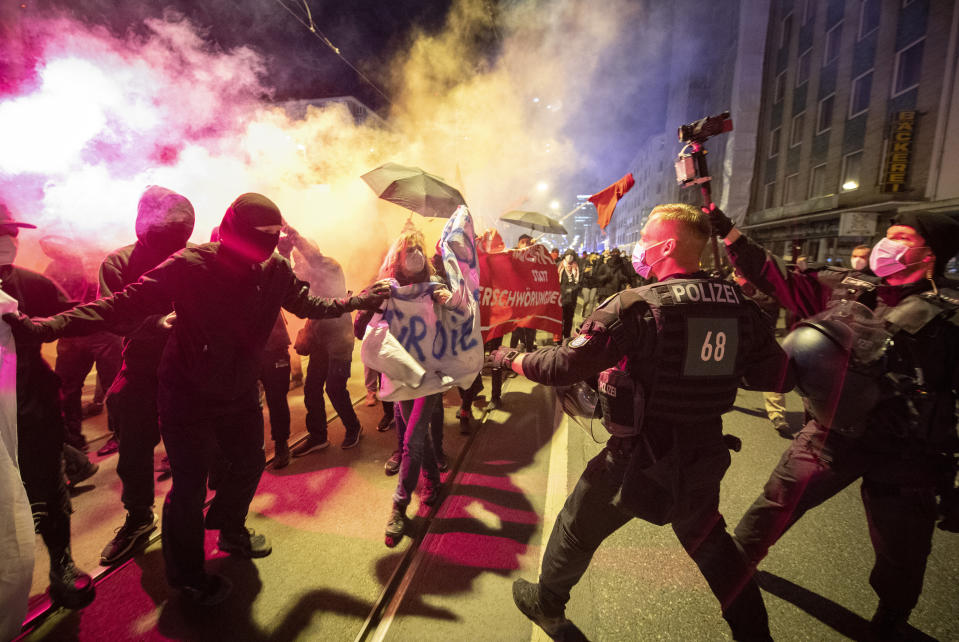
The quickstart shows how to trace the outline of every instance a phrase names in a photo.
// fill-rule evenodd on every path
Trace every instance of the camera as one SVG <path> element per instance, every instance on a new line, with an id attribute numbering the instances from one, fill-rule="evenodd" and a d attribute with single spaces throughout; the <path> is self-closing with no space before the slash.
<path id="1" fill-rule="evenodd" d="M 710 137 L 733 130 L 733 124 L 728 111 L 717 115 L 708 116 L 694 122 L 682 125 L 678 129 L 678 137 L 680 142 L 687 143 L 703 143 Z"/>

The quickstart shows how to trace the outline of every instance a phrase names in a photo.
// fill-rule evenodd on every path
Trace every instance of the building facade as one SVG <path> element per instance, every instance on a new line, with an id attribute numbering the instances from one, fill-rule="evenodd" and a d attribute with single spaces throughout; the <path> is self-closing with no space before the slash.
<path id="1" fill-rule="evenodd" d="M 854 246 L 874 243 L 898 212 L 930 210 L 959 216 L 959 159 L 953 143 L 959 142 L 956 87 L 957 3 L 953 0 L 773 0 L 769 18 L 755 168 L 749 208 L 742 227 L 756 240 L 791 262 L 805 254 L 811 264 L 846 264 Z"/>

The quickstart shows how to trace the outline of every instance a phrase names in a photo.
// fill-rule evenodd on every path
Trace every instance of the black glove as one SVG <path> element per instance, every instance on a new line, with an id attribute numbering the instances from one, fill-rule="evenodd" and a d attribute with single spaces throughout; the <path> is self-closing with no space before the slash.
<path id="1" fill-rule="evenodd" d="M 714 234 L 721 238 L 725 238 L 734 227 L 733 221 L 727 216 L 714 203 L 710 203 L 710 207 L 703 207 L 702 210 L 709 218 L 712 228 Z"/>
<path id="2" fill-rule="evenodd" d="M 514 349 L 500 346 L 489 353 L 486 358 L 486 365 L 494 369 L 505 369 L 509 370 L 513 361 L 520 353 Z"/>
<path id="3" fill-rule="evenodd" d="M 33 319 L 21 313 L 9 313 L 2 315 L 2 318 L 10 327 L 15 340 L 26 342 L 35 342 L 40 343 L 54 341 L 57 337 L 51 322 L 47 319 L 40 318 Z"/>
<path id="4" fill-rule="evenodd" d="M 379 281 L 361 291 L 357 294 L 347 298 L 347 306 L 352 310 L 374 310 L 378 309 L 385 299 L 389 298 L 391 291 L 389 283 L 384 281 Z"/>

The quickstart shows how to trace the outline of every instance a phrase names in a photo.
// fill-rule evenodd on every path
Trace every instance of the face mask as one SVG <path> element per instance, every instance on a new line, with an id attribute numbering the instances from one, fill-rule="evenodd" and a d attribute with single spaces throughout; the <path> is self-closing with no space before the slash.
<path id="1" fill-rule="evenodd" d="M 413 252 L 407 253 L 404 260 L 404 270 L 408 276 L 411 276 L 419 274 L 425 266 L 425 258 L 422 253 L 417 251 Z"/>
<path id="2" fill-rule="evenodd" d="M 853 257 L 851 260 L 851 267 L 856 270 L 861 271 L 866 268 L 868 263 L 866 259 L 862 257 Z"/>
<path id="3" fill-rule="evenodd" d="M 17 238 L 9 235 L 0 236 L 0 265 L 10 265 L 14 263 L 17 254 L 18 244 Z"/>
<path id="4" fill-rule="evenodd" d="M 899 242 L 886 238 L 879 240 L 871 251 L 869 262 L 870 267 L 877 276 L 884 277 L 895 274 L 917 263 L 905 263 L 904 258 L 910 247 Z"/>
<path id="5" fill-rule="evenodd" d="M 644 279 L 648 279 L 652 268 L 656 264 L 662 261 L 666 257 L 662 257 L 651 264 L 646 263 L 646 253 L 650 249 L 666 242 L 662 241 L 646 248 L 642 242 L 637 242 L 634 248 L 632 259 L 632 265 L 639 276 Z"/>

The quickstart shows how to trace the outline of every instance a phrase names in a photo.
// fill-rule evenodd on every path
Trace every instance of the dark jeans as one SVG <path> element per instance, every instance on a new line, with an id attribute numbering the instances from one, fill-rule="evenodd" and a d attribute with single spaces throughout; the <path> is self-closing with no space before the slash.
<path id="1" fill-rule="evenodd" d="M 513 330 L 511 334 L 510 345 L 511 348 L 516 348 L 522 342 L 526 351 L 531 351 L 535 350 L 535 339 L 537 330 L 534 328 L 524 328 L 518 327 Z"/>
<path id="2" fill-rule="evenodd" d="M 339 415 L 348 434 L 353 434 L 360 429 L 360 425 L 351 401 L 347 388 L 351 367 L 351 359 L 331 358 L 325 350 L 319 349 L 310 354 L 304 386 L 304 403 L 307 410 L 306 427 L 310 434 L 322 440 L 327 439 L 327 417 L 324 396 L 324 387 L 334 408 Z"/>
<path id="3" fill-rule="evenodd" d="M 443 433 L 445 421 L 445 416 L 442 398 L 442 394 L 440 394 L 440 400 L 434 405 L 429 422 L 429 430 L 434 452 L 437 456 L 443 452 Z M 396 429 L 398 444 L 398 450 L 402 452 L 404 445 L 406 424 L 399 420 L 398 412 L 395 412 L 394 417 L 396 421 Z M 391 413 L 395 405 L 393 402 L 384 402 L 390 403 Z"/>
<path id="4" fill-rule="evenodd" d="M 287 395 L 290 387 L 291 371 L 289 356 L 278 355 L 277 358 L 267 359 L 261 368 L 260 379 L 263 386 L 266 403 L 269 413 L 271 437 L 275 443 L 285 442 L 289 439 L 291 418 Z"/>
<path id="5" fill-rule="evenodd" d="M 108 411 L 114 419 L 118 427 L 119 444 L 117 472 L 122 484 L 122 502 L 129 513 L 142 515 L 152 508 L 155 500 L 154 469 L 154 450 L 160 440 L 160 433 L 157 406 L 157 379 L 155 373 L 142 374 L 123 368 L 110 388 L 106 403 Z"/>
<path id="6" fill-rule="evenodd" d="M 65 484 L 63 468 L 63 428 L 57 401 L 57 392 L 55 384 L 49 395 L 50 411 L 46 415 L 24 416 L 18 412 L 17 420 L 18 454 L 20 472 L 38 531 L 53 558 L 70 546 L 70 521 L 71 505 L 68 491 Z"/>
<path id="7" fill-rule="evenodd" d="M 417 485 L 421 466 L 426 478 L 439 483 L 440 477 L 429 427 L 437 404 L 442 405 L 442 395 L 438 393 L 415 399 L 396 402 L 398 408 L 397 417 L 397 432 L 402 435 L 402 459 L 399 472 L 399 480 L 393 499 L 395 504 L 405 507 L 410 503 L 412 494 Z"/>
<path id="8" fill-rule="evenodd" d="M 169 458 L 172 474 L 172 487 L 165 500 L 163 509 L 162 546 L 168 581 L 173 586 L 194 585 L 204 576 L 204 528 L 234 531 L 242 529 L 265 464 L 263 448 L 263 418 L 255 388 L 248 395 L 222 410 L 222 415 L 208 411 L 202 416 L 198 407 L 196 421 L 171 421 L 161 399 L 161 431 Z M 206 495 L 208 474 L 213 465 L 219 470 L 216 492 L 204 522 L 203 508 Z M 183 409 L 178 407 L 175 417 L 184 417 Z"/>
<path id="9" fill-rule="evenodd" d="M 736 541 L 754 565 L 763 559 L 772 545 L 807 511 L 821 504 L 861 477 L 861 493 L 876 559 L 870 577 L 870 583 L 884 607 L 905 615 L 915 607 L 921 592 L 927 559 L 930 552 L 936 514 L 935 478 L 936 464 L 932 458 L 892 451 L 882 452 L 869 450 L 868 436 L 854 442 L 838 435 L 830 435 L 812 420 L 800 432 L 783 455 L 766 484 L 763 492 L 744 515 L 735 530 Z"/>
<path id="10" fill-rule="evenodd" d="M 721 444 L 692 449 L 681 457 L 684 489 L 676 505 L 677 515 L 671 525 L 681 544 L 697 565 L 722 606 L 723 616 L 729 624 L 736 639 L 760 638 L 769 634 L 767 615 L 758 586 L 747 571 L 746 563 L 725 528 L 725 522 L 718 510 L 720 481 L 729 463 L 729 454 Z M 618 494 L 631 451 L 632 441 L 612 438 L 605 449 L 590 462 L 559 515 L 547 544 L 540 577 L 543 604 L 548 613 L 557 614 L 562 612 L 570 598 L 570 591 L 585 572 L 595 551 L 608 536 L 633 518 L 618 505 Z"/>
<path id="11" fill-rule="evenodd" d="M 55 370 L 61 381 L 59 396 L 61 412 L 67 433 L 66 438 L 68 443 L 81 448 L 86 443 L 81 431 L 82 416 L 82 392 L 84 381 L 95 364 L 103 386 L 109 388 L 120 369 L 121 361 L 122 340 L 120 336 L 109 332 L 102 331 L 85 337 L 61 338 L 57 344 L 57 355 Z"/>
<path id="12" fill-rule="evenodd" d="M 571 303 L 562 305 L 563 323 L 563 328 L 562 335 L 564 339 L 570 337 L 572 333 L 576 304 L 575 300 Z"/>

